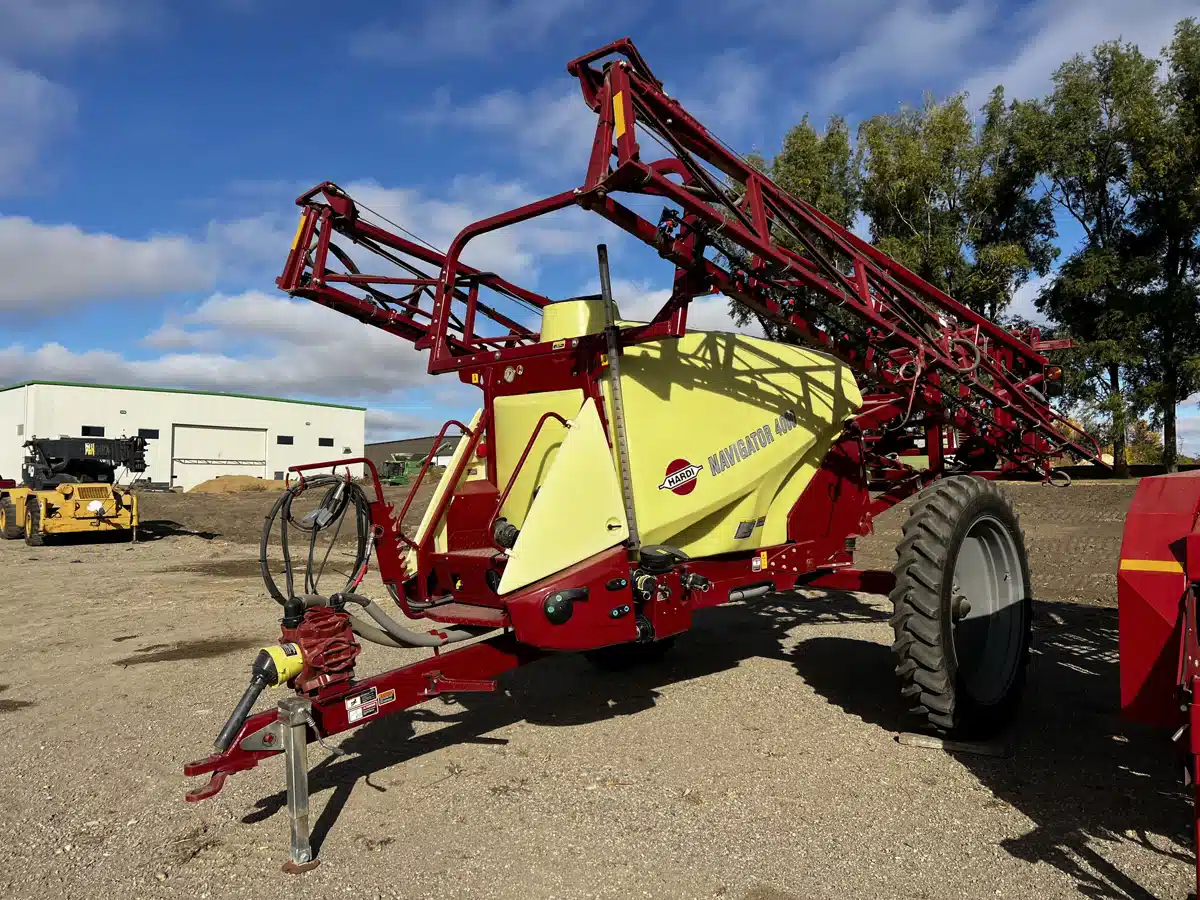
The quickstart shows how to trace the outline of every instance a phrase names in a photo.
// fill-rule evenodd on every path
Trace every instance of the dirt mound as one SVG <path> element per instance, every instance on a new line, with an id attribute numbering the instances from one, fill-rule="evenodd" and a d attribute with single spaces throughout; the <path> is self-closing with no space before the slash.
<path id="1" fill-rule="evenodd" d="M 204 493 L 194 489 L 185 493 L 169 492 L 139 492 L 139 510 L 142 530 L 147 536 L 153 532 L 166 535 L 195 535 L 257 546 L 261 536 L 265 516 L 283 489 L 282 482 L 253 479 L 263 488 L 237 493 Z M 405 519 L 406 533 L 414 534 L 434 488 L 427 478 Z M 384 496 L 398 509 L 405 501 L 411 486 L 384 486 Z M 315 491 L 301 498 L 294 512 L 301 517 L 309 511 L 323 492 Z M 368 488 L 368 496 L 374 497 L 373 488 Z M 349 522 L 343 530 L 351 530 Z"/>
<path id="2" fill-rule="evenodd" d="M 220 494 L 282 490 L 285 486 L 283 481 L 269 480 L 258 477 L 242 475 L 223 475 L 196 485 L 189 489 L 188 493 Z"/>

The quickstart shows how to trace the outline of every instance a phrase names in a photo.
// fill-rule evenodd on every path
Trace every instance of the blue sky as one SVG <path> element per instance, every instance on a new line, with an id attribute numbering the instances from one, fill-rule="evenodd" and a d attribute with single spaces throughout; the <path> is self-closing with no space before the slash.
<path id="1" fill-rule="evenodd" d="M 290 300 L 273 287 L 295 227 L 294 196 L 319 181 L 333 179 L 389 217 L 443 248 L 467 222 L 580 183 L 594 123 L 564 65 L 570 58 L 620 36 L 631 35 L 669 91 L 738 150 L 772 152 L 801 114 L 845 113 L 852 121 L 936 94 L 966 90 L 980 102 L 997 82 L 1016 96 L 1036 96 L 1063 58 L 1119 35 L 1154 53 L 1169 40 L 1174 21 L 1195 11 L 1195 0 L 843 0 L 835 5 L 818 0 L 608 0 L 601 7 L 578 0 L 447 0 L 433 3 L 281 0 L 0 0 L 0 297 L 0 384 L 31 378 L 103 381 L 263 393 L 366 405 L 371 438 L 429 432 L 445 418 L 464 414 L 473 396 L 450 376 L 430 380 L 412 347 L 311 304 Z M 671 271 L 655 254 L 577 210 L 549 220 L 498 235 L 473 247 L 474 262 L 552 296 L 570 296 L 594 286 L 594 245 L 610 243 L 618 298 L 626 312 L 657 308 Z M 1200 418 L 1192 401 L 1181 426 L 1190 449 L 1200 452 Z M 693 325 L 723 322 L 719 300 L 693 308 Z M 1031 310 L 1032 285 L 1016 301 L 1021 311 Z"/>

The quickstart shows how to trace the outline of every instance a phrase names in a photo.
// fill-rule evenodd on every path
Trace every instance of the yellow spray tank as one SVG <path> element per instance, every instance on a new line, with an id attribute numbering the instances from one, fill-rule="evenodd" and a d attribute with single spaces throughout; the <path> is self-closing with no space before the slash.
<path id="1" fill-rule="evenodd" d="M 683 336 L 626 347 L 620 365 L 635 515 L 641 544 L 667 544 L 697 558 L 785 543 L 788 513 L 863 400 L 850 367 L 814 350 L 742 335 L 718 332 L 689 332 Z M 496 397 L 492 430 L 499 487 L 508 484 L 538 420 L 549 411 L 564 417 L 570 428 L 548 419 L 514 481 L 500 514 L 521 531 L 509 554 L 497 591 L 502 597 L 620 543 L 629 537 L 615 445 L 610 448 L 597 406 L 578 389 Z M 602 301 L 586 298 L 552 303 L 543 312 L 542 341 L 564 340 L 604 330 Z M 451 462 L 428 509 L 433 510 L 457 467 L 458 455 Z M 445 551 L 445 519 L 434 539 L 434 551 Z M 462 479 L 483 478 L 482 466 L 466 466 Z M 604 409 L 612 409 L 610 380 L 604 380 Z M 418 533 L 419 544 L 432 525 L 427 516 Z"/>

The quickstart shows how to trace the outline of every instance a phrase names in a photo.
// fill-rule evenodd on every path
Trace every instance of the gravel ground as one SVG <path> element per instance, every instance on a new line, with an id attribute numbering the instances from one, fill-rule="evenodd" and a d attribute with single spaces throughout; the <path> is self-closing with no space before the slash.
<path id="1" fill-rule="evenodd" d="M 146 498 L 148 542 L 30 547 L 0 542 L 0 596 L 7 626 L 0 632 L 0 829 L 0 898 L 263 897 L 285 888 L 293 897 L 514 898 L 659 897 L 788 900 L 807 898 L 1091 897 L 1184 898 L 1192 878 L 1188 807 L 1163 736 L 1126 726 L 1117 717 L 1115 562 L 1130 485 L 1100 483 L 1060 490 L 1013 485 L 1029 539 L 1040 605 L 1029 695 L 1009 760 L 900 747 L 892 736 L 906 726 L 891 670 L 884 598 L 824 593 L 706 611 L 659 665 L 616 675 L 600 674 L 577 656 L 556 656 L 509 674 L 500 693 L 435 701 L 339 737 L 351 756 L 339 760 L 311 747 L 314 835 L 324 864 L 302 877 L 279 874 L 288 846 L 282 768 L 275 759 L 230 779 L 221 795 L 197 806 L 183 803 L 182 763 L 203 755 L 245 682 L 253 648 L 274 638 L 278 615 L 256 578 L 253 546 L 269 497 Z M 889 566 L 902 511 L 894 511 L 860 547 L 863 564 Z M 367 647 L 359 671 L 374 672 L 422 654 Z"/>

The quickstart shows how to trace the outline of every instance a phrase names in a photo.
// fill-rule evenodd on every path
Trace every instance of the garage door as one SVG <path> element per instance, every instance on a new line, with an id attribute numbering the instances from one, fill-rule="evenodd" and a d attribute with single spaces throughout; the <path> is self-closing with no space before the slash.
<path id="1" fill-rule="evenodd" d="M 195 485 L 221 475 L 234 474 L 266 477 L 266 429 L 256 429 L 187 425 L 175 425 L 173 429 L 171 486 L 189 489 Z"/>

